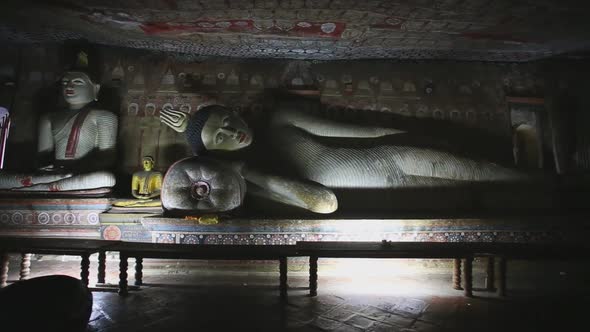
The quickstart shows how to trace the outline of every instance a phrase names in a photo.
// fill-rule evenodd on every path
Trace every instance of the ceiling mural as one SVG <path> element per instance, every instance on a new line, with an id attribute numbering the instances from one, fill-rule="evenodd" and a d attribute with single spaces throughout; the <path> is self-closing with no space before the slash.
<path id="1" fill-rule="evenodd" d="M 374 58 L 486 60 L 491 61 L 527 61 L 567 53 L 590 50 L 590 23 L 586 16 L 584 1 L 566 0 L 559 1 L 547 0 L 399 0 L 395 1 L 377 0 L 235 0 L 213 1 L 171 0 L 104 0 L 21 1 L 7 0 L 2 5 L 5 10 L 0 11 L 0 39 L 18 42 L 49 42 L 83 38 L 101 44 L 179 53 L 194 57 L 287 58 L 320 60 Z"/>

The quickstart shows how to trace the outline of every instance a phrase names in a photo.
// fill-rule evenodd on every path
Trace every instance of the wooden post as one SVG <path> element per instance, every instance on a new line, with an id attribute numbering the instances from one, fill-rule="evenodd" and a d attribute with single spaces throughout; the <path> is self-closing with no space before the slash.
<path id="1" fill-rule="evenodd" d="M 464 274 L 463 278 L 464 284 L 464 295 L 467 297 L 473 297 L 472 290 L 472 269 L 473 257 L 467 257 L 464 259 L 463 270 Z"/>
<path id="2" fill-rule="evenodd" d="M 89 271 L 90 263 L 89 256 L 91 256 L 87 253 L 85 253 L 81 255 L 81 270 L 80 274 L 81 280 L 84 285 L 88 286 L 89 282 Z"/>
<path id="3" fill-rule="evenodd" d="M 461 259 L 455 257 L 454 262 L 453 281 L 453 288 L 457 290 L 462 290 L 461 283 Z"/>
<path id="4" fill-rule="evenodd" d="M 309 285 L 310 291 L 310 295 L 313 296 L 317 296 L 317 283 L 318 277 L 317 273 L 318 267 L 318 257 L 316 256 L 310 256 Z"/>
<path id="5" fill-rule="evenodd" d="M 279 261 L 280 279 L 280 288 L 279 286 L 280 294 L 281 298 L 286 298 L 287 294 L 288 285 L 287 282 L 288 281 L 287 276 L 287 272 L 288 266 L 287 257 L 280 257 Z"/>
<path id="6" fill-rule="evenodd" d="M 104 251 L 99 251 L 98 256 L 98 268 L 97 279 L 97 283 L 103 284 L 105 283 L 106 271 L 106 252 Z"/>
<path id="7" fill-rule="evenodd" d="M 497 279 L 496 277 L 497 285 L 497 295 L 501 297 L 504 297 L 506 292 L 506 283 L 507 263 L 505 258 L 503 257 L 498 257 L 497 259 L 498 263 L 497 270 Z"/>
<path id="8" fill-rule="evenodd" d="M 23 253 L 22 255 L 21 253 L 21 263 L 20 276 L 20 280 L 27 280 L 30 274 L 30 267 L 31 263 L 30 262 L 31 258 L 31 254 L 27 253 Z"/>
<path id="9" fill-rule="evenodd" d="M 496 291 L 495 290 L 495 261 L 493 256 L 489 256 L 487 261 L 486 276 L 487 274 L 486 283 L 486 290 L 490 292 Z"/>
<path id="10" fill-rule="evenodd" d="M 124 296 L 128 294 L 127 270 L 128 266 L 127 256 L 124 252 L 120 252 L 119 254 L 120 258 L 119 271 L 120 269 L 119 278 L 119 287 L 118 294 L 122 296 Z"/>
<path id="11" fill-rule="evenodd" d="M 133 283 L 137 286 L 141 286 L 143 283 L 142 279 L 143 275 L 142 271 L 143 267 L 143 258 L 141 257 L 136 257 L 135 262 L 135 283 Z"/>
<path id="12" fill-rule="evenodd" d="M 0 252 L 0 288 L 5 287 L 6 287 L 7 283 L 9 266 L 9 254 Z"/>

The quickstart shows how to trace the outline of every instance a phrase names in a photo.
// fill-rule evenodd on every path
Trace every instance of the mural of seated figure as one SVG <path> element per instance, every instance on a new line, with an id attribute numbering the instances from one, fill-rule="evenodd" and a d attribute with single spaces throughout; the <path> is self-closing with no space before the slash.
<path id="1" fill-rule="evenodd" d="M 336 197 L 331 190 L 311 181 L 300 181 L 272 175 L 268 175 L 249 168 L 243 163 L 202 157 L 205 152 L 214 150 L 235 151 L 249 146 L 252 141 L 252 133 L 244 121 L 235 113 L 219 105 L 211 105 L 203 108 L 193 114 L 189 114 L 174 110 L 162 110 L 160 116 L 162 121 L 178 132 L 184 132 L 195 156 L 178 161 L 170 167 L 163 181 L 161 195 L 162 205 L 169 214 L 181 215 L 229 211 L 241 206 L 246 192 L 286 204 L 303 208 L 316 213 L 331 213 L 337 209 Z"/>
<path id="2" fill-rule="evenodd" d="M 81 71 L 70 71 L 65 73 L 61 80 L 63 96 L 67 104 L 67 109 L 43 115 L 39 121 L 38 144 L 39 158 L 53 161 L 33 173 L 20 173 L 0 172 L 0 189 L 11 192 L 55 194 L 62 195 L 93 196 L 108 194 L 116 183 L 115 176 L 107 170 L 113 166 L 116 156 L 116 144 L 118 121 L 116 115 L 111 112 L 95 108 L 91 103 L 97 99 L 100 85 L 93 82 L 88 73 Z"/>

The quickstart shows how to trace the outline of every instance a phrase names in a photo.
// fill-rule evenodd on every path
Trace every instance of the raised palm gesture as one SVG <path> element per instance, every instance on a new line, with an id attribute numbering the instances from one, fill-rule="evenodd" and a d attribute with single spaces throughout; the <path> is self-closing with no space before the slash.
<path id="1" fill-rule="evenodd" d="M 160 112 L 160 120 L 167 125 L 177 132 L 181 133 L 185 131 L 187 127 L 189 114 L 185 113 L 186 112 L 179 111 L 172 109 L 162 109 Z"/>

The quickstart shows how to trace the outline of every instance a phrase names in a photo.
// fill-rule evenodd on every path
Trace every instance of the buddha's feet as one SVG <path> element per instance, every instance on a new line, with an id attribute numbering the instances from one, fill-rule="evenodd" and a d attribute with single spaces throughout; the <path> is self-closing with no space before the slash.
<path id="1" fill-rule="evenodd" d="M 50 193 L 63 193 L 79 191 L 94 191 L 103 192 L 106 188 L 110 193 L 110 189 L 117 183 L 115 177 L 112 173 L 104 171 L 99 171 L 90 173 L 74 175 L 70 174 L 46 174 L 34 175 L 29 178 L 36 180 L 35 183 L 27 182 L 15 187 L 14 177 L 18 179 L 19 175 L 8 175 L 4 177 L 10 179 L 12 183 L 7 183 L 13 186 L 6 186 L 0 189 L 10 190 L 12 192 Z"/>

